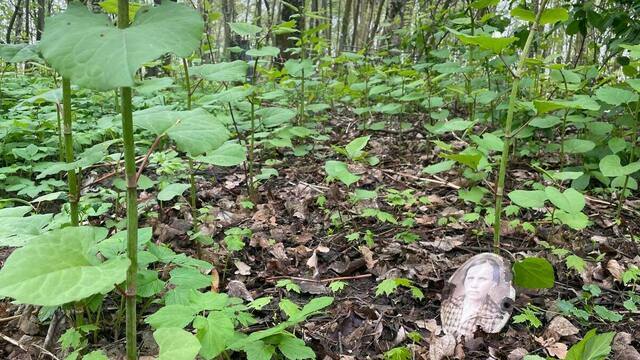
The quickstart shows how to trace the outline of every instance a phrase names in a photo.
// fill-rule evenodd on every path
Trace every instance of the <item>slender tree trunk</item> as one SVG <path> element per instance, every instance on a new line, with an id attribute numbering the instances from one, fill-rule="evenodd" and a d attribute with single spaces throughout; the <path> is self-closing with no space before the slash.
<path id="1" fill-rule="evenodd" d="M 234 0 L 222 0 L 221 3 L 222 11 L 224 26 L 224 44 L 223 53 L 225 59 L 230 59 L 229 48 L 235 45 L 235 38 L 232 33 L 229 24 L 235 21 L 235 5 Z"/>
<path id="2" fill-rule="evenodd" d="M 293 9 L 289 6 L 281 5 L 280 20 L 283 22 L 290 21 L 292 16 L 296 15 L 303 11 L 304 7 L 304 0 L 289 0 L 288 3 L 297 9 L 297 11 Z M 285 53 L 286 49 L 295 47 L 295 41 L 289 38 L 292 36 L 289 34 L 280 34 L 276 36 L 276 45 L 280 50 L 282 59 L 285 60 L 289 58 L 289 53 Z M 301 16 L 297 18 L 297 29 L 302 33 L 305 29 L 304 17 Z"/>
<path id="3" fill-rule="evenodd" d="M 346 0 L 344 13 L 342 19 L 340 36 L 339 45 L 339 52 L 343 51 L 347 41 L 347 37 L 349 26 L 350 15 L 352 6 L 352 0 Z"/>
<path id="4" fill-rule="evenodd" d="M 31 42 L 30 20 L 30 0 L 25 0 L 25 30 L 26 42 L 29 43 Z"/>
<path id="5" fill-rule="evenodd" d="M 14 10 L 14 11 L 9 21 L 9 23 L 7 29 L 5 38 L 5 42 L 9 45 L 11 37 L 11 32 L 12 32 L 15 25 L 18 17 L 21 10 L 21 6 L 22 0 L 17 0 Z"/>
<path id="6" fill-rule="evenodd" d="M 255 21 L 254 21 L 257 26 L 261 26 L 262 20 L 261 22 L 262 12 L 262 0 L 256 0 L 255 15 Z"/>
<path id="7" fill-rule="evenodd" d="M 384 0 L 376 0 L 379 1 L 375 19 L 372 31 L 369 33 L 365 46 L 368 52 L 368 48 L 372 47 L 377 33 L 381 17 L 383 6 L 385 2 Z"/>
<path id="8" fill-rule="evenodd" d="M 354 47 L 356 42 L 358 31 L 359 18 L 361 15 L 361 0 L 356 0 L 355 9 L 355 11 L 353 15 L 353 30 L 350 47 L 351 47 L 350 51 L 354 51 Z"/>
<path id="9" fill-rule="evenodd" d="M 46 2 L 45 0 L 38 0 L 37 16 L 36 31 L 36 40 L 38 41 L 41 39 L 42 33 L 44 29 Z"/>

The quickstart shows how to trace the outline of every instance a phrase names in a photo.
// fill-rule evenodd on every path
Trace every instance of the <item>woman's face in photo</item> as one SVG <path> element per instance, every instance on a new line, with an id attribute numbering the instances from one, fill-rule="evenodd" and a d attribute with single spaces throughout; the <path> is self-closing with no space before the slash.
<path id="1" fill-rule="evenodd" d="M 464 282 L 465 294 L 469 299 L 476 300 L 483 300 L 487 295 L 491 289 L 495 286 L 495 282 L 493 280 L 493 267 L 487 263 L 483 263 L 478 265 L 473 266 L 468 269 Z"/>

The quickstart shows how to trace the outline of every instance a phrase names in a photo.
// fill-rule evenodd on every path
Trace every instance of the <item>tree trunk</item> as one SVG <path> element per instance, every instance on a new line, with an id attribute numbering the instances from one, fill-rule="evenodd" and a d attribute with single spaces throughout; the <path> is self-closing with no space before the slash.
<path id="1" fill-rule="evenodd" d="M 365 46 L 367 50 L 368 51 L 373 45 L 374 40 L 378 30 L 379 25 L 383 7 L 385 1 L 383 0 L 376 0 L 379 1 L 375 19 L 372 31 L 369 33 Z"/>
<path id="2" fill-rule="evenodd" d="M 361 0 L 356 0 L 355 9 L 355 11 L 353 15 L 353 31 L 351 40 L 350 49 L 352 51 L 354 51 L 354 49 L 357 37 L 358 29 L 358 20 L 360 16 L 361 10 Z"/>
<path id="3" fill-rule="evenodd" d="M 235 4 L 233 0 L 222 0 L 221 3 L 222 11 L 224 26 L 224 32 L 223 53 L 225 59 L 230 59 L 229 48 L 236 45 L 236 37 L 232 33 L 229 24 L 235 21 Z"/>
<path id="4" fill-rule="evenodd" d="M 303 12 L 304 4 L 304 0 L 291 0 L 286 1 L 298 10 L 296 10 L 287 5 L 281 4 L 280 19 L 283 23 L 291 20 L 291 16 L 296 15 Z M 292 56 L 284 50 L 295 47 L 295 40 L 289 39 L 292 36 L 289 34 L 279 34 L 275 36 L 276 46 L 281 50 L 281 60 L 285 61 Z M 303 16 L 299 16 L 297 19 L 297 29 L 301 32 L 297 36 L 301 36 L 301 34 L 305 29 Z"/>
<path id="5" fill-rule="evenodd" d="M 254 21 L 257 26 L 261 26 L 262 20 L 261 22 L 262 12 L 262 0 L 256 0 L 255 15 L 255 21 Z"/>
<path id="6" fill-rule="evenodd" d="M 340 35 L 339 46 L 339 52 L 343 51 L 346 44 L 347 39 L 347 35 L 349 27 L 349 22 L 352 4 L 352 0 L 346 0 L 345 4 L 345 8 L 342 19 Z"/>
<path id="7" fill-rule="evenodd" d="M 25 3 L 25 30 L 26 42 L 29 43 L 31 42 L 30 20 L 30 0 L 26 0 Z"/>
<path id="8" fill-rule="evenodd" d="M 45 17 L 46 1 L 44 0 L 38 0 L 37 16 L 36 33 L 36 40 L 38 41 L 41 39 L 42 33 L 44 29 Z"/>
<path id="9" fill-rule="evenodd" d="M 10 19 L 7 29 L 5 38 L 5 42 L 8 44 L 10 43 L 11 35 L 11 33 L 21 10 L 21 4 L 22 0 L 17 0 L 12 16 Z"/>

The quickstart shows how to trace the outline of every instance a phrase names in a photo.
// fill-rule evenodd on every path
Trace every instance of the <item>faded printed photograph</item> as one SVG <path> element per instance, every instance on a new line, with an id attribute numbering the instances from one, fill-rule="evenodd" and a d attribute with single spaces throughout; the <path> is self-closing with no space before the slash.
<path id="1" fill-rule="evenodd" d="M 490 253 L 482 253 L 474 256 L 462 265 L 448 280 L 449 292 L 442 304 L 441 313 L 442 326 L 445 333 L 453 335 L 458 339 L 462 337 L 468 338 L 473 337 L 474 332 L 479 328 L 488 333 L 498 333 L 507 323 L 512 309 L 511 305 L 515 297 L 515 290 L 512 285 L 512 279 L 510 263 L 498 255 Z"/>

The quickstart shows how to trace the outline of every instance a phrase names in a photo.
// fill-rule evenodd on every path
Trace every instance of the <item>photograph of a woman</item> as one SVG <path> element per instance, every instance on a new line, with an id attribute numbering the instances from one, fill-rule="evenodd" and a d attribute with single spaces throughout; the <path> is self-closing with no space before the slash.
<path id="1" fill-rule="evenodd" d="M 513 300 L 515 296 L 515 291 L 511 285 L 511 273 L 509 264 L 498 255 L 487 253 L 474 256 L 470 259 L 450 277 L 449 282 L 453 289 L 448 299 L 444 300 L 441 312 L 442 325 L 445 333 L 454 335 L 458 339 L 463 336 L 470 338 L 479 327 L 486 333 L 495 333 L 500 331 L 508 320 L 510 314 L 505 304 L 510 304 L 509 299 Z"/>

